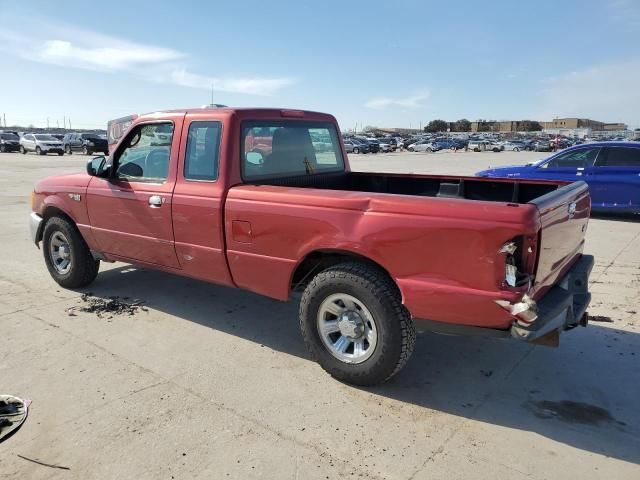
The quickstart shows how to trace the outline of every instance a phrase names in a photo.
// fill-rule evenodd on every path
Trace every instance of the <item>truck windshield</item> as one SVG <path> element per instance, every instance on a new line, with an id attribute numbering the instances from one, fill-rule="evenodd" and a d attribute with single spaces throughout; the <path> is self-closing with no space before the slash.
<path id="1" fill-rule="evenodd" d="M 243 178 L 247 180 L 283 176 L 310 175 L 320 173 L 344 171 L 344 162 L 336 127 L 331 123 L 291 121 L 253 121 L 243 123 L 241 144 L 243 148 L 242 156 L 243 160 L 242 165 Z"/>

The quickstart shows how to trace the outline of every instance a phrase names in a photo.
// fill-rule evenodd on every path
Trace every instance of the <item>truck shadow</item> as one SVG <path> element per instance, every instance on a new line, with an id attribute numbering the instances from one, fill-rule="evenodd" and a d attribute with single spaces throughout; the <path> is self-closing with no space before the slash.
<path id="1" fill-rule="evenodd" d="M 414 355 L 402 372 L 389 382 L 378 387 L 353 389 L 480 422 L 536 433 L 552 440 L 586 451 L 640 464 L 640 417 L 637 406 L 640 395 L 640 334 L 592 323 L 587 329 L 580 328 L 563 336 L 560 348 L 552 349 L 511 341 L 477 337 L 444 336 L 429 333 L 419 334 Z M 302 341 L 297 322 L 297 302 L 283 303 L 243 291 L 209 284 L 168 274 L 126 266 L 102 272 L 90 290 L 95 296 L 106 297 L 115 295 L 141 299 L 150 308 L 264 345 L 275 350 L 303 358 L 309 358 Z M 556 454 L 531 450 L 531 455 Z M 503 448 L 516 448 L 505 441 Z"/>

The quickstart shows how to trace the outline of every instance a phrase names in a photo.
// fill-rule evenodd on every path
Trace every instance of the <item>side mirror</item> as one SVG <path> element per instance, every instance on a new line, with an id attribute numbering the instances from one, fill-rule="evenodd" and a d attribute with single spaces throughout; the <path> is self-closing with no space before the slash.
<path id="1" fill-rule="evenodd" d="M 106 157 L 102 155 L 101 156 L 97 156 L 88 161 L 86 167 L 87 174 L 91 176 L 102 176 L 104 173 L 104 166 L 106 162 Z"/>
<path id="2" fill-rule="evenodd" d="M 247 152 L 245 156 L 247 162 L 254 165 L 262 165 L 264 162 L 263 155 L 259 152 L 254 152 Z"/>

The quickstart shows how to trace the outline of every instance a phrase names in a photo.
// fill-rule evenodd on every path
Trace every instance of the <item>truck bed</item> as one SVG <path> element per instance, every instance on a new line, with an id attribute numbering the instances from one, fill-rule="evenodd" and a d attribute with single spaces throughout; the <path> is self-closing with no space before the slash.
<path id="1" fill-rule="evenodd" d="M 333 174 L 309 175 L 281 178 L 266 179 L 252 184 L 351 191 L 407 195 L 429 197 L 453 198 L 484 201 L 507 202 L 525 204 L 556 190 L 561 186 L 556 182 L 526 180 L 496 179 L 456 176 L 440 176 L 401 174 L 370 173 L 341 172 Z"/>
<path id="2" fill-rule="evenodd" d="M 514 318 L 493 301 L 499 299 L 514 301 L 526 292 L 537 301 L 581 256 L 590 205 L 586 184 L 530 180 L 495 179 L 457 176 L 437 176 L 342 172 L 267 179 L 233 187 L 229 190 L 225 205 L 227 253 L 234 281 L 241 287 L 276 298 L 288 299 L 290 282 L 299 280 L 294 272 L 301 260 L 316 252 L 339 251 L 365 256 L 382 266 L 398 284 L 405 305 L 415 318 L 501 329 L 507 329 Z M 534 281 L 530 288 L 503 289 L 505 257 L 499 251 L 504 244 L 513 240 L 522 244 L 521 252 L 533 252 L 522 271 L 533 276 Z"/>

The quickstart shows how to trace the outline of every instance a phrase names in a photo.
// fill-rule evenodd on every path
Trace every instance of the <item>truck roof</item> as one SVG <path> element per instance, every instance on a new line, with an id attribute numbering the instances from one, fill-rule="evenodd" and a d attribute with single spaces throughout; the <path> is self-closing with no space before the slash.
<path id="1" fill-rule="evenodd" d="M 279 116 L 285 118 L 299 118 L 322 119 L 336 121 L 332 115 L 325 113 L 305 110 L 285 108 L 266 108 L 244 107 L 201 107 L 199 108 L 189 108 L 165 110 L 150 112 L 140 115 L 140 117 L 156 116 L 160 116 L 164 114 L 205 114 L 209 113 L 213 115 L 221 113 L 226 114 L 241 113 L 245 116 L 250 116 L 254 113 L 261 117 L 264 116 Z"/>

